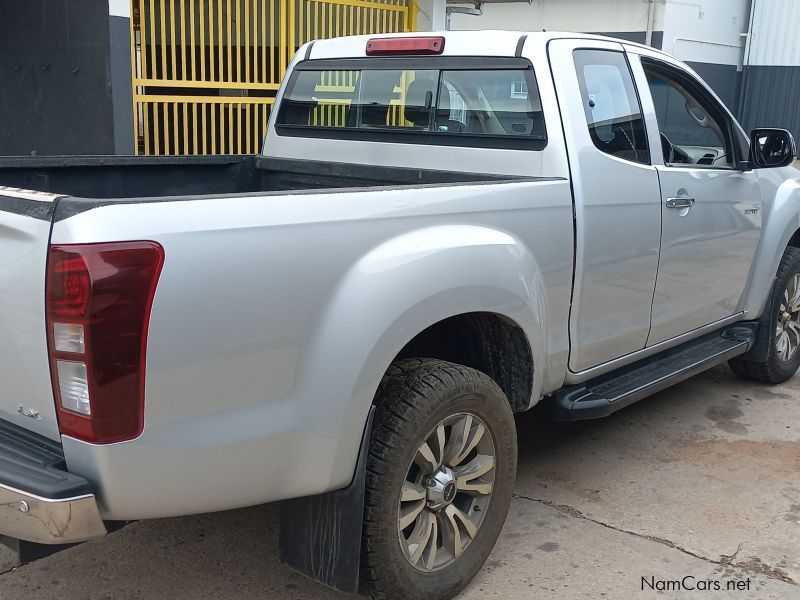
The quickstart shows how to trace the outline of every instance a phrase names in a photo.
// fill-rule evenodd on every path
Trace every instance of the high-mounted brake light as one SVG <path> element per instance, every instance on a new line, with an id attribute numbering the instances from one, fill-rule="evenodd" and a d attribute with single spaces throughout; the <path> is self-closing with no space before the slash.
<path id="1" fill-rule="evenodd" d="M 408 37 L 374 38 L 367 41 L 366 52 L 367 56 L 384 55 L 429 55 L 442 54 L 445 43 L 445 38 L 441 36 L 436 37 Z"/>
<path id="2" fill-rule="evenodd" d="M 46 301 L 51 372 L 60 430 L 64 434 L 95 443 L 112 443 L 137 437 L 143 429 L 144 411 L 144 381 L 147 332 L 154 293 L 164 258 L 163 248 L 154 241 L 76 245 L 55 245 L 51 247 L 48 265 Z"/>

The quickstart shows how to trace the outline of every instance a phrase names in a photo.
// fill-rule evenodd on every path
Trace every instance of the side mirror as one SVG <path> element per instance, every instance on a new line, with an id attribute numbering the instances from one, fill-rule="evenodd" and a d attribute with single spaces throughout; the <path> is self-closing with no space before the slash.
<path id="1" fill-rule="evenodd" d="M 765 128 L 752 130 L 749 160 L 750 167 L 756 169 L 783 167 L 790 165 L 796 160 L 798 151 L 792 133 L 783 129 L 770 129 Z"/>

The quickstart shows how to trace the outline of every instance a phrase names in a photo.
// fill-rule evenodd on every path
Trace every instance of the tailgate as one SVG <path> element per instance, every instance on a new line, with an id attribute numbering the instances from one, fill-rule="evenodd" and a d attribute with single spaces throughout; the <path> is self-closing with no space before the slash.
<path id="1" fill-rule="evenodd" d="M 56 195 L 4 187 L 0 186 L 0 418 L 9 421 L 54 440 L 60 439 L 53 396 L 48 358 L 45 311 L 45 280 L 50 231 Z"/>

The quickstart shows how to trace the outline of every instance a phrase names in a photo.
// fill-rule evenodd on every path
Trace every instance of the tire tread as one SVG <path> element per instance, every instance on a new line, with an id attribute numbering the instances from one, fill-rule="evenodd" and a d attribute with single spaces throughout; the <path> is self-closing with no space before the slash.
<path id="1" fill-rule="evenodd" d="M 750 352 L 729 361 L 729 366 L 734 373 L 746 379 L 769 384 L 777 384 L 782 383 L 789 379 L 797 369 L 789 373 L 781 363 L 775 352 L 774 336 L 774 320 L 785 285 L 784 280 L 796 273 L 800 272 L 800 248 L 787 247 L 782 257 L 777 270 L 774 286 L 769 299 L 759 323 L 759 331 L 757 340 Z"/>
<path id="2" fill-rule="evenodd" d="M 378 551 L 386 536 L 380 526 L 385 513 L 381 492 L 391 481 L 390 475 L 394 465 L 390 462 L 391 454 L 401 448 L 404 440 L 413 439 L 420 425 L 436 406 L 430 400 L 443 396 L 456 385 L 466 384 L 475 389 L 491 389 L 494 395 L 503 399 L 513 426 L 513 419 L 508 401 L 499 386 L 484 373 L 468 367 L 437 359 L 425 358 L 410 358 L 393 362 L 380 383 L 377 394 L 376 412 L 368 455 L 361 564 L 361 591 L 375 600 L 417 599 L 419 591 L 398 589 L 397 582 L 387 575 Z"/>

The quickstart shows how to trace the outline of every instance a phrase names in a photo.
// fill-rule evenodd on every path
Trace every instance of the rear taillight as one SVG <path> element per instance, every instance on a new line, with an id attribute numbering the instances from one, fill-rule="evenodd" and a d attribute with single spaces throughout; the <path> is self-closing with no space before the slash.
<path id="1" fill-rule="evenodd" d="M 386 55 L 431 55 L 442 54 L 445 42 L 445 38 L 441 36 L 428 37 L 406 37 L 374 38 L 367 40 L 366 53 L 369 56 Z"/>
<path id="2" fill-rule="evenodd" d="M 112 443 L 137 437 L 143 429 L 145 360 L 148 324 L 154 295 L 164 256 L 162 247 L 155 242 L 137 241 L 75 245 L 55 245 L 51 247 L 48 266 L 46 299 L 51 372 L 60 430 L 64 434 L 94 443 Z"/>

